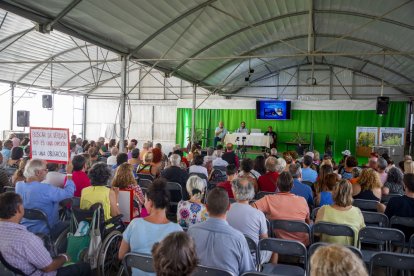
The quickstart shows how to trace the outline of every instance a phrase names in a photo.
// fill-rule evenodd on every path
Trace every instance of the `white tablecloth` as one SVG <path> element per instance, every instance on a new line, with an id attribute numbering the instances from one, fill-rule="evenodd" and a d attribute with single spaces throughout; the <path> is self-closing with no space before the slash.
<path id="1" fill-rule="evenodd" d="M 227 134 L 224 139 L 224 143 L 226 144 L 228 143 L 232 143 L 236 145 L 242 145 L 242 137 L 246 137 L 245 144 L 247 146 L 260 146 L 270 148 L 271 140 L 272 138 L 269 136 L 265 136 L 249 135 L 241 133 L 234 133 L 232 134 Z M 239 137 L 239 141 L 237 143 L 236 141 L 237 137 Z"/>

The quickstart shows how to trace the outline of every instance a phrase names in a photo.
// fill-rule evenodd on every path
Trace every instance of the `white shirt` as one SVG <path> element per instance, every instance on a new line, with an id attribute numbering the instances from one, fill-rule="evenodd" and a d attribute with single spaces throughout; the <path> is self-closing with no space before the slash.
<path id="1" fill-rule="evenodd" d="M 50 184 L 57 187 L 63 188 L 64 186 L 64 182 L 66 175 L 55 171 L 52 171 L 48 172 L 44 181 L 41 182 L 44 183 Z"/>
<path id="2" fill-rule="evenodd" d="M 112 156 L 111 154 L 111 156 L 107 158 L 107 165 L 113 165 L 117 164 L 116 157 L 117 156 Z"/>
<path id="3" fill-rule="evenodd" d="M 217 166 L 221 167 L 221 166 L 225 167 L 228 166 L 228 162 L 224 160 L 220 157 L 219 157 L 215 159 L 214 159 L 212 163 L 213 167 Z"/>
<path id="4" fill-rule="evenodd" d="M 189 167 L 189 171 L 190 175 L 192 173 L 201 173 L 206 175 L 206 177 L 208 177 L 208 173 L 206 168 L 202 166 L 197 165 L 193 165 Z"/>

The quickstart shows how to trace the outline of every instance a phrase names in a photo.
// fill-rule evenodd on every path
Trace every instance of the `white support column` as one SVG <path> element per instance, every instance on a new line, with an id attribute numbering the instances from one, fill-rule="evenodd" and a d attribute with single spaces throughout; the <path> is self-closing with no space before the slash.
<path id="1" fill-rule="evenodd" d="M 83 108 L 82 129 L 82 138 L 85 139 L 86 139 L 87 123 L 87 99 L 88 99 L 86 95 L 83 98 Z"/>
<path id="2" fill-rule="evenodd" d="M 330 71 L 329 69 L 330 78 L 329 91 L 329 100 L 332 100 L 333 98 L 333 76 L 334 72 L 333 71 L 333 67 L 331 66 L 329 67 Z"/>
<path id="3" fill-rule="evenodd" d="M 126 145 L 124 145 L 125 135 L 125 129 L 126 121 L 125 123 L 126 103 L 126 99 L 128 91 L 127 90 L 127 76 L 128 60 L 127 56 L 122 56 L 121 64 L 121 93 L 120 102 L 121 100 L 120 107 L 120 140 L 119 142 L 120 152 L 123 152 Z"/>
<path id="4" fill-rule="evenodd" d="M 14 107 L 14 94 L 15 84 L 13 84 L 15 83 L 11 84 L 11 97 L 10 114 L 10 130 L 13 130 L 13 123 Z"/>
<path id="5" fill-rule="evenodd" d="M 194 143 L 195 129 L 196 125 L 195 123 L 196 117 L 196 94 L 197 86 L 195 83 L 193 86 L 192 109 L 192 117 L 191 134 L 191 139 L 190 139 L 192 146 Z"/>

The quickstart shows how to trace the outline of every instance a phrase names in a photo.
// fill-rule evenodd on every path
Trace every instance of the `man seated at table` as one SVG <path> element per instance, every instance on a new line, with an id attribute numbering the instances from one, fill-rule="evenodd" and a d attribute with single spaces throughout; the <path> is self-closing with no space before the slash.
<path id="1" fill-rule="evenodd" d="M 226 128 L 224 128 L 224 124 L 221 120 L 219 123 L 219 125 L 215 130 L 214 147 L 215 149 L 219 141 L 223 141 L 224 138 L 228 132 Z"/>
<path id="2" fill-rule="evenodd" d="M 236 132 L 239 133 L 249 134 L 249 132 L 248 128 L 245 127 L 246 123 L 243 121 L 242 121 L 240 126 L 241 127 L 237 129 Z"/>

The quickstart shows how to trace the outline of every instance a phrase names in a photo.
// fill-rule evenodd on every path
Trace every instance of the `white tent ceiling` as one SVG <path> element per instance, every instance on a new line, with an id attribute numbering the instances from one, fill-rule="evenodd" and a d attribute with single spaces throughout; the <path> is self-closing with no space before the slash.
<path id="1" fill-rule="evenodd" d="M 0 20 L 2 20 L 0 32 L 0 80 L 42 87 L 52 86 L 58 91 L 71 91 L 84 94 L 93 93 L 98 87 L 119 76 L 120 68 L 119 55 L 128 55 L 131 59 L 129 71 L 139 70 L 141 63 L 220 93 L 236 93 L 246 83 L 244 79 L 250 67 L 255 70 L 251 81 L 257 80 L 289 68 L 300 66 L 330 65 L 351 70 L 378 80 L 384 79 L 385 84 L 409 96 L 414 94 L 414 1 L 394 0 L 291 0 L 287 1 L 275 0 L 155 0 L 116 1 L 104 0 L 2 0 L 0 4 Z M 60 31 L 45 35 L 35 31 L 35 25 L 31 22 L 6 12 L 9 11 L 38 23 L 36 28 L 46 30 L 50 28 Z"/>

